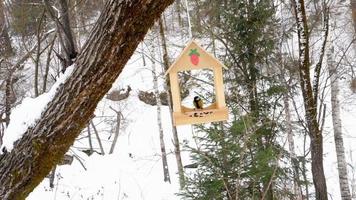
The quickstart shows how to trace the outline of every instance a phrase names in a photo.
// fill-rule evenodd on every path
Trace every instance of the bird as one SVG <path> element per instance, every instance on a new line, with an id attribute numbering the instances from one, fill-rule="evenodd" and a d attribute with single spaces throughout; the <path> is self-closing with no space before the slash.
<path id="1" fill-rule="evenodd" d="M 193 102 L 193 106 L 194 104 L 195 109 L 203 109 L 203 101 L 199 96 L 195 96 Z"/>

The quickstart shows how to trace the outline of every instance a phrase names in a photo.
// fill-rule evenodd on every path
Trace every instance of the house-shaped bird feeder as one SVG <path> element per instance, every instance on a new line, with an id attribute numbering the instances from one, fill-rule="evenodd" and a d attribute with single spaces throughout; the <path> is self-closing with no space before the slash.
<path id="1" fill-rule="evenodd" d="M 228 110 L 225 103 L 224 88 L 223 81 L 222 68 L 227 68 L 213 56 L 206 51 L 194 41 L 190 41 L 174 63 L 170 67 L 165 74 L 169 74 L 173 105 L 173 111 L 174 125 L 195 124 L 205 123 L 210 122 L 223 121 L 228 119 Z M 214 78 L 215 102 L 202 108 L 203 109 L 190 108 L 183 106 L 181 102 L 180 90 L 178 72 L 193 70 L 203 70 L 205 69 L 209 69 L 213 71 Z"/>

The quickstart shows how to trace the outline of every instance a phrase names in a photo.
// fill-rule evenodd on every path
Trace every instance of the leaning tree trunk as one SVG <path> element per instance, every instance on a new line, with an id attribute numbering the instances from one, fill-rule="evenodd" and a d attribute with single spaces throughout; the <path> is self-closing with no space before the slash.
<path id="1" fill-rule="evenodd" d="M 16 142 L 12 151 L 0 156 L 0 200 L 25 199 L 28 195 L 63 157 L 90 119 L 98 103 L 108 91 L 121 72 L 125 65 L 148 30 L 164 10 L 174 0 L 108 0 L 83 49 L 75 63 L 75 68 L 71 75 L 57 90 L 56 94 L 34 126 L 28 129 L 20 140 Z"/>
<path id="2" fill-rule="evenodd" d="M 307 21 L 307 17 L 305 9 L 304 0 L 293 1 L 298 33 L 299 55 L 299 66 L 300 84 L 303 96 L 307 129 L 310 139 L 311 160 L 313 181 L 315 189 L 315 196 L 317 200 L 328 200 L 326 182 L 324 173 L 323 162 L 323 136 L 317 118 L 318 113 L 317 108 L 318 90 L 320 74 L 320 70 L 322 65 L 322 60 L 325 49 L 325 45 L 328 33 L 328 24 L 327 15 L 325 15 L 324 23 L 325 35 L 324 41 L 320 55 L 319 63 L 316 65 L 314 73 L 313 84 L 311 83 L 310 70 L 309 45 L 309 33 Z"/>
<path id="3" fill-rule="evenodd" d="M 342 134 L 342 128 L 340 112 L 340 106 L 338 97 L 339 93 L 339 80 L 337 67 L 333 55 L 333 47 L 332 45 L 328 51 L 327 58 L 328 71 L 330 76 L 331 96 L 331 100 L 332 118 L 334 134 L 334 139 L 336 151 L 338 171 L 339 175 L 339 183 L 341 195 L 341 200 L 351 200 L 351 196 L 348 179 L 347 164 L 346 160 Z"/>

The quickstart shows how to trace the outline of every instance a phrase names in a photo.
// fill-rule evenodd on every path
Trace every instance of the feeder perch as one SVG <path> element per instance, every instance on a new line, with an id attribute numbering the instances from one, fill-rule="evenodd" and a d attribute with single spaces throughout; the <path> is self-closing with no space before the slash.
<path id="1" fill-rule="evenodd" d="M 195 124 L 220 121 L 224 121 L 228 119 L 228 110 L 225 103 L 224 88 L 223 81 L 222 68 L 227 68 L 213 56 L 206 51 L 194 41 L 190 41 L 179 56 L 166 72 L 166 75 L 169 75 L 173 106 L 173 117 L 174 125 Z M 204 69 L 209 69 L 213 71 L 214 78 L 215 100 L 211 105 L 198 110 L 186 107 L 182 105 L 181 101 L 179 81 L 178 76 L 178 72 L 182 71 L 197 70 L 202 70 Z"/>

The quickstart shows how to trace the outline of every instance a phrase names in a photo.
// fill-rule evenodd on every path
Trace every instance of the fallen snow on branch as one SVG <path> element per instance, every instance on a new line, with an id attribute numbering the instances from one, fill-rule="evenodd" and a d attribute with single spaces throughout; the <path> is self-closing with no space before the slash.
<path id="1" fill-rule="evenodd" d="M 9 151 L 11 151 L 13 147 L 13 143 L 17 140 L 20 139 L 27 129 L 35 124 L 36 120 L 40 118 L 42 113 L 46 108 L 48 103 L 52 100 L 56 93 L 58 87 L 67 80 L 67 78 L 71 75 L 74 68 L 74 64 L 66 69 L 65 73 L 60 75 L 56 82 L 48 92 L 44 93 L 39 96 L 35 98 L 27 97 L 23 100 L 21 104 L 15 107 L 12 111 L 10 117 L 10 122 L 4 134 L 3 143 L 1 149 L 4 147 Z"/>

